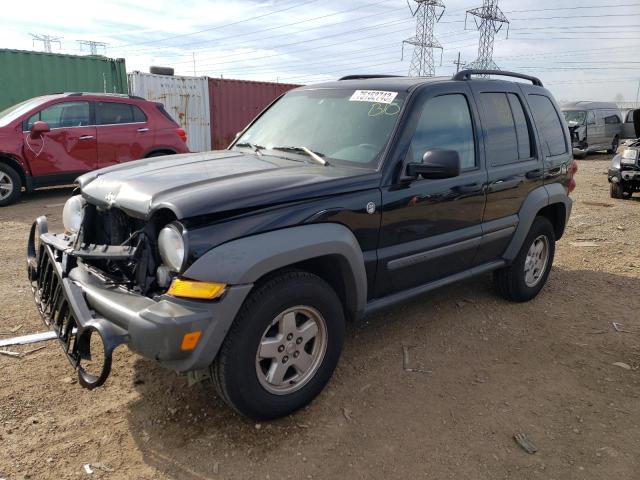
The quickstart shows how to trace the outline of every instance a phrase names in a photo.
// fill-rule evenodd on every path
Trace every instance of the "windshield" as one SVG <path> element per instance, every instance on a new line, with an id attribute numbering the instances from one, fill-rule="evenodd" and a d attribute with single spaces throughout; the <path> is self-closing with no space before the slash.
<path id="1" fill-rule="evenodd" d="M 586 111 L 563 111 L 567 124 L 572 125 L 584 125 L 586 118 Z"/>
<path id="2" fill-rule="evenodd" d="M 18 118 L 27 112 L 48 100 L 47 98 L 43 97 L 31 98 L 6 109 L 0 112 L 0 127 L 3 127 L 11 123 Z"/>
<path id="3" fill-rule="evenodd" d="M 236 142 L 233 149 L 250 148 L 258 153 L 308 161 L 314 161 L 309 151 L 325 160 L 329 164 L 343 164 L 374 169 L 378 167 L 379 159 L 398 119 L 405 95 L 394 92 L 369 91 L 349 89 L 318 89 L 293 91 L 285 95 L 256 121 Z"/>

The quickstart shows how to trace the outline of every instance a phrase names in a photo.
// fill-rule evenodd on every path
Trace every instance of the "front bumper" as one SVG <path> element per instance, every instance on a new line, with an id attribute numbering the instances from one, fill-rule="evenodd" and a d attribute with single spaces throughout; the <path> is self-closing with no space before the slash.
<path id="1" fill-rule="evenodd" d="M 72 366 L 78 370 L 81 385 L 91 389 L 102 385 L 109 375 L 113 351 L 121 344 L 127 344 L 131 350 L 159 362 L 164 367 L 178 371 L 196 370 L 208 367 L 213 361 L 232 322 L 253 285 L 230 286 L 220 299 L 212 301 L 185 300 L 163 295 L 152 299 L 112 283 L 85 265 L 80 259 L 86 252 L 74 250 L 72 239 L 66 236 L 48 233 L 46 217 L 40 217 L 32 226 L 28 247 L 28 273 L 38 310 L 47 326 L 55 331 Z M 99 375 L 88 374 L 83 367 L 83 361 L 91 359 L 90 340 L 92 334 L 98 334 L 104 348 L 104 365 Z M 187 351 L 180 349 L 185 334 L 201 331 L 200 339 L 195 349 Z"/>
<path id="2" fill-rule="evenodd" d="M 609 182 L 617 183 L 630 182 L 640 182 L 640 169 L 619 169 L 611 168 L 608 172 L 608 178 Z"/>

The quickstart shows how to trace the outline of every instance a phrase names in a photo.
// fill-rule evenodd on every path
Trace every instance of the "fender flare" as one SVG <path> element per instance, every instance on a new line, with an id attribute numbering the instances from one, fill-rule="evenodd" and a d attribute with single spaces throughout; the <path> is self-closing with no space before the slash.
<path id="1" fill-rule="evenodd" d="M 569 218 L 572 207 L 572 201 L 568 196 L 562 184 L 558 183 L 551 183 L 539 187 L 530 192 L 523 204 L 518 214 L 519 220 L 518 226 L 512 239 L 503 256 L 503 258 L 509 262 L 513 261 L 519 252 L 538 212 L 547 206 L 562 203 L 565 207 L 565 226 Z"/>
<path id="2" fill-rule="evenodd" d="M 301 262 L 327 256 L 336 257 L 336 267 L 340 269 L 346 290 L 346 308 L 359 318 L 365 309 L 367 296 L 367 279 L 362 250 L 353 233 L 344 225 L 332 223 L 315 224 L 290 227 L 234 240 L 214 248 L 202 256 L 183 273 L 184 277 L 196 280 L 221 282 L 230 285 L 239 285 L 252 284 L 271 272 Z"/>

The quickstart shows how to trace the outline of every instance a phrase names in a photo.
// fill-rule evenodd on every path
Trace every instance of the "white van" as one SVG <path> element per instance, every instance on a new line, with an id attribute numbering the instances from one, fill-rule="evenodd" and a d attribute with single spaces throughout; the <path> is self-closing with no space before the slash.
<path id="1" fill-rule="evenodd" d="M 581 101 L 564 104 L 562 110 L 571 133 L 574 157 L 584 158 L 590 152 L 601 151 L 605 150 L 609 153 L 615 153 L 622 137 L 622 113 L 615 103 Z"/>

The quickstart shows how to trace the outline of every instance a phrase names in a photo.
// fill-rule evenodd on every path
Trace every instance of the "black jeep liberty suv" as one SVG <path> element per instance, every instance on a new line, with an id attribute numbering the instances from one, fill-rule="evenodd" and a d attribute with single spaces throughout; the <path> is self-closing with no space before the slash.
<path id="1" fill-rule="evenodd" d="M 49 233 L 45 216 L 34 221 L 28 245 L 28 271 L 38 309 L 47 325 L 55 331 L 84 388 L 102 386 L 110 371 L 113 349 L 122 344 L 169 369 L 212 380 L 222 398 L 238 412 L 258 420 L 284 416 L 308 404 L 327 384 L 340 356 L 346 323 L 452 282 L 492 271 L 498 294 L 517 303 L 533 299 L 545 285 L 554 258 L 555 242 L 562 237 L 573 204 L 568 195 L 576 187 L 570 135 L 554 99 L 537 78 L 512 73 L 466 70 L 452 78 L 414 78 L 379 76 L 350 76 L 334 82 L 302 87 L 284 94 L 248 126 L 227 150 L 144 160 L 106 168 L 79 177 L 77 191 L 64 207 L 64 234 Z M 485 78 L 490 74 L 519 80 L 508 81 Z"/>

